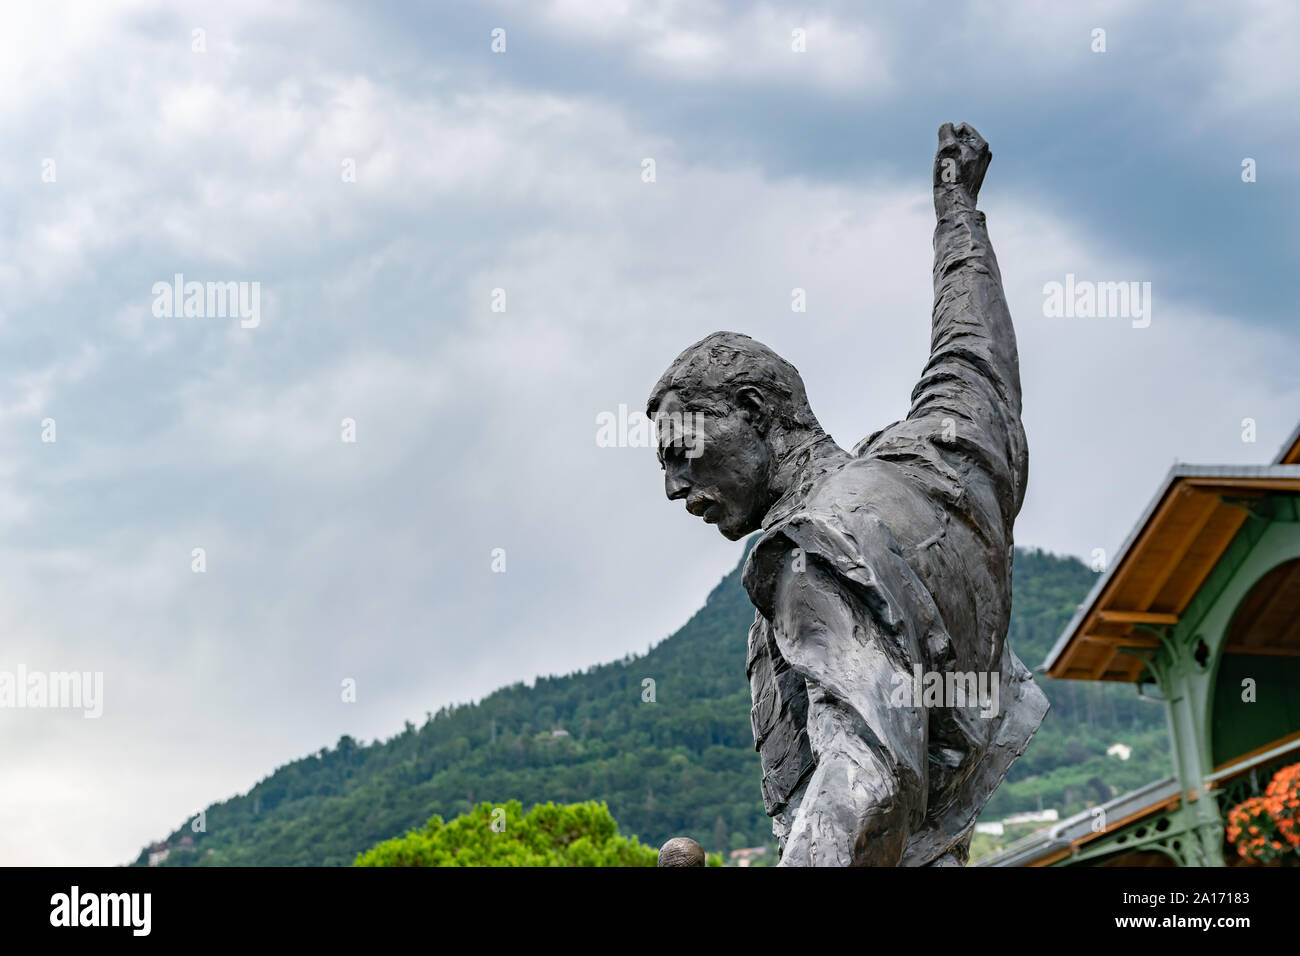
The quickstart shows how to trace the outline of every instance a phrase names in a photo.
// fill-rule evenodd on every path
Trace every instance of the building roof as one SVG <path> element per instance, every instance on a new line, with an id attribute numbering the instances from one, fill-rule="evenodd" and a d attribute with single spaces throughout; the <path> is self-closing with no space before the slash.
<path id="1" fill-rule="evenodd" d="M 1274 464 L 1295 464 L 1300 463 L 1300 424 L 1298 424 L 1287 440 L 1282 446 L 1274 460 Z"/>
<path id="2" fill-rule="evenodd" d="M 1132 682 L 1143 672 L 1144 660 L 1120 650 L 1159 646 L 1157 638 L 1144 625 L 1175 625 L 1248 517 L 1248 501 L 1276 493 L 1300 493 L 1300 464 L 1277 464 L 1262 466 L 1179 465 L 1172 468 L 1112 561 L 1078 609 L 1040 668 L 1051 677 Z M 1300 428 L 1294 440 L 1279 456 L 1300 455 Z"/>
<path id="3" fill-rule="evenodd" d="M 1141 818 L 1177 804 L 1181 799 L 1178 781 L 1173 777 L 1169 777 L 1113 798 L 1098 807 L 1090 808 L 1053 826 L 1018 840 L 997 854 L 972 862 L 971 866 L 1004 867 L 1046 865 L 1067 856 L 1084 843 L 1113 832 Z M 1095 827 L 1098 818 L 1105 824 L 1100 830 Z"/>

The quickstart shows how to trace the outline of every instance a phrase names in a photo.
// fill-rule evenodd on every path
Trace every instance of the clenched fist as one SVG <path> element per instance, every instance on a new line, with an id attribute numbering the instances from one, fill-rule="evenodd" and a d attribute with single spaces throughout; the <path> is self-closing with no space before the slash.
<path id="1" fill-rule="evenodd" d="M 963 122 L 955 127 L 951 123 L 944 123 L 938 131 L 939 142 L 934 168 L 934 185 L 937 197 L 940 191 L 960 190 L 974 206 L 992 155 L 988 144 L 973 127 Z"/>

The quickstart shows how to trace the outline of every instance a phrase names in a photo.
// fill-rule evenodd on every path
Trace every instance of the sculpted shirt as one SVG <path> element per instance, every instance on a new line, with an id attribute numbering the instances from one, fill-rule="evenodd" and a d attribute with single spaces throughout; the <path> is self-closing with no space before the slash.
<path id="1" fill-rule="evenodd" d="M 1041 722 L 1047 699 L 1005 642 L 1010 613 L 1013 522 L 1023 500 L 1028 463 L 1014 332 L 982 213 L 949 195 L 936 224 L 931 357 L 913 394 L 908 418 L 874 434 L 848 454 L 826 437 L 799 452 L 792 490 L 770 510 L 744 568 L 743 582 L 757 610 L 748 646 L 753 732 L 764 770 L 763 798 L 784 853 L 792 831 L 804 831 L 795 865 L 869 863 L 871 835 L 861 822 L 879 810 L 901 813 L 908 825 L 900 865 L 962 865 L 975 819 Z M 927 673 L 980 675 L 998 683 L 997 713 L 981 713 L 980 706 L 922 706 L 922 701 L 899 697 L 899 687 L 914 688 L 917 665 Z M 778 608 L 780 575 L 805 566 L 829 582 L 851 615 L 852 629 L 827 625 L 814 610 Z"/>

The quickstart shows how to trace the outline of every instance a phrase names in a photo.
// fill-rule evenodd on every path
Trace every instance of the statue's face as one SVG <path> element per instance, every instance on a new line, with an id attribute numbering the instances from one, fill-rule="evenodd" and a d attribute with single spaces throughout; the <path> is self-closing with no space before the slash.
<path id="1" fill-rule="evenodd" d="M 769 480 L 771 457 L 767 443 L 746 414 L 735 409 L 724 417 L 686 411 L 673 391 L 664 394 L 657 412 L 659 439 L 658 453 L 665 473 L 665 493 L 670 500 L 684 499 L 688 512 L 716 526 L 724 536 L 734 541 L 759 528 L 770 503 Z"/>

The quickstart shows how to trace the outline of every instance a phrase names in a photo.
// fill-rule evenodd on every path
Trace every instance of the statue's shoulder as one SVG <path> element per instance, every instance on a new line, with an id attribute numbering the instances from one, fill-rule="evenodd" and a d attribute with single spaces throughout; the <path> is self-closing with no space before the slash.
<path id="1" fill-rule="evenodd" d="M 891 499 L 891 485 L 905 490 L 887 463 L 868 459 L 850 459 L 840 468 L 819 478 L 800 502 L 768 526 L 751 549 L 742 573 L 742 582 L 759 612 L 770 620 L 773 615 L 773 593 L 781 572 L 787 565 L 798 572 L 814 561 L 840 578 L 867 601 L 876 617 L 891 631 L 899 628 L 898 611 L 887 598 L 881 580 L 896 576 L 896 564 L 905 560 L 889 522 L 892 516 L 878 506 Z"/>

